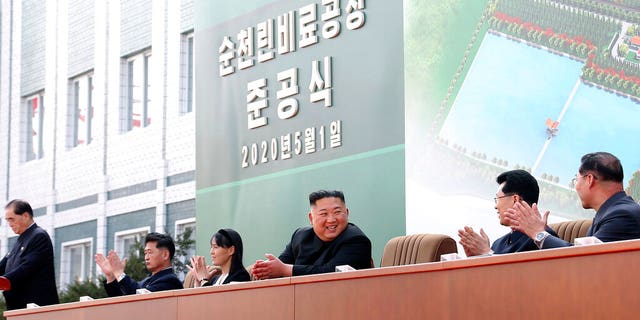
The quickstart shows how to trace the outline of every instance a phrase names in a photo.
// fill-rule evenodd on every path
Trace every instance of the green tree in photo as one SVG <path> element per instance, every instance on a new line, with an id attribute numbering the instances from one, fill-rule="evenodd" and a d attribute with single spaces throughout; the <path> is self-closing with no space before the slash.
<path id="1" fill-rule="evenodd" d="M 632 24 L 627 28 L 627 35 L 630 36 L 634 36 L 636 31 L 636 26 Z"/>
<path id="2" fill-rule="evenodd" d="M 187 227 L 182 233 L 177 236 L 174 240 L 176 248 L 175 256 L 173 260 L 173 266 L 175 273 L 179 275 L 181 274 L 185 275 L 190 270 L 185 266 L 189 263 L 190 255 L 195 246 L 195 238 L 193 234 L 194 232 L 193 228 Z"/>
<path id="3" fill-rule="evenodd" d="M 619 55 L 622 56 L 626 56 L 629 49 L 628 45 L 624 43 L 621 43 L 619 47 Z"/>
<path id="4" fill-rule="evenodd" d="M 6 303 L 3 296 L 0 296 L 0 320 L 5 320 L 6 318 L 4 316 L 4 311 L 6 311 L 7 310 Z"/>
<path id="5" fill-rule="evenodd" d="M 98 284 L 91 280 L 82 281 L 77 281 L 77 280 L 73 283 L 68 285 L 65 290 L 64 290 L 59 293 L 60 303 L 77 302 L 83 296 L 88 296 L 94 299 L 103 298 L 107 297 L 107 294 L 103 284 L 104 278 L 100 277 L 98 280 Z"/>

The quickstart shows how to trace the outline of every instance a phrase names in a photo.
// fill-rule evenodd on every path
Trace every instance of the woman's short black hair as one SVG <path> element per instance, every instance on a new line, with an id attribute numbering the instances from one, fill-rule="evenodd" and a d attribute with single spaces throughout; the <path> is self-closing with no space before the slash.
<path id="1" fill-rule="evenodd" d="M 216 245 L 225 248 L 229 248 L 233 246 L 235 248 L 232 257 L 230 271 L 232 273 L 240 268 L 244 268 L 242 260 L 243 258 L 243 245 L 241 237 L 238 232 L 232 229 L 227 228 L 218 230 L 211 238 L 211 242 L 215 241 Z"/>

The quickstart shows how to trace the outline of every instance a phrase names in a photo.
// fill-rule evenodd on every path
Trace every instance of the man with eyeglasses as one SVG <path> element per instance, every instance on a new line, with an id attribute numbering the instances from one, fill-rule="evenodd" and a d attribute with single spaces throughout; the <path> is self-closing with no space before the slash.
<path id="1" fill-rule="evenodd" d="M 524 170 L 512 170 L 501 174 L 495 179 L 499 186 L 495 199 L 495 208 L 498 214 L 500 224 L 511 228 L 511 226 L 505 217 L 507 210 L 513 207 L 515 203 L 523 202 L 533 204 L 538 202 L 539 194 L 539 187 L 535 178 L 528 172 Z M 495 254 L 502 254 L 535 250 L 539 249 L 534 242 L 525 234 L 513 229 L 509 233 L 494 241 L 493 245 L 489 246 L 490 240 L 481 227 L 479 235 L 471 227 L 466 226 L 459 230 L 458 234 L 460 238 L 459 242 L 462 246 L 467 257 Z M 544 230 L 550 234 L 557 235 L 550 227 L 545 225 Z"/>
<path id="2" fill-rule="evenodd" d="M 252 266 L 252 273 L 255 279 L 263 279 L 334 272 L 336 266 L 349 265 L 356 269 L 370 268 L 372 263 L 371 254 L 372 247 L 369 238 L 356 226 L 348 221 L 349 211 L 346 207 L 344 195 L 342 191 L 334 191 L 320 190 L 309 194 L 310 211 L 308 217 L 311 226 L 299 228 L 294 232 L 289 243 L 278 258 L 271 254 L 266 254 L 266 260 L 259 260 Z"/>
<path id="3" fill-rule="evenodd" d="M 586 235 L 595 237 L 605 242 L 634 239 L 640 238 L 640 205 L 625 193 L 623 186 L 623 169 L 619 159 L 610 153 L 604 152 L 596 152 L 584 155 L 581 159 L 581 164 L 576 177 L 575 188 L 584 209 L 594 209 L 596 213 L 592 224 Z M 537 205 L 517 204 L 507 213 L 506 220 L 513 225 L 515 229 L 526 234 L 535 241 L 540 249 L 571 246 L 571 243 L 561 240 L 557 236 L 547 234 L 543 227 L 546 223 L 549 214 L 548 210 L 541 216 Z"/>

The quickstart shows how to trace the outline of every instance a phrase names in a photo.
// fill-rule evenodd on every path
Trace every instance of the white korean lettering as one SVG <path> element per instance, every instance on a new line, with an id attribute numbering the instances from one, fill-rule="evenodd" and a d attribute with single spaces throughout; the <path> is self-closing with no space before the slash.
<path id="1" fill-rule="evenodd" d="M 305 153 L 309 154 L 310 153 L 314 153 L 316 150 L 316 138 L 315 129 L 314 127 L 310 127 L 305 129 Z"/>
<path id="2" fill-rule="evenodd" d="M 299 11 L 300 17 L 299 21 L 300 27 L 300 34 L 301 38 L 299 42 L 299 47 L 302 48 L 312 45 L 318 42 L 318 36 L 316 35 L 317 29 L 317 8 L 315 3 L 302 7 Z"/>
<path id="3" fill-rule="evenodd" d="M 265 21 L 258 24 L 257 29 L 257 38 L 258 58 L 258 62 L 262 63 L 270 60 L 274 59 L 275 54 L 272 50 L 274 49 L 274 38 L 273 31 L 274 19 L 269 19 Z"/>
<path id="4" fill-rule="evenodd" d="M 235 45 L 227 35 L 223 39 L 222 43 L 219 48 L 219 62 L 220 64 L 219 69 L 219 73 L 221 77 L 229 75 L 235 72 L 235 69 L 232 64 L 232 61 L 235 57 Z"/>
<path id="5" fill-rule="evenodd" d="M 339 0 L 323 0 L 322 4 L 325 8 L 324 12 L 321 16 L 321 20 L 325 22 L 322 28 L 322 34 L 323 38 L 328 39 L 333 38 L 339 35 L 340 31 L 340 22 L 334 19 L 339 17 L 341 13 Z"/>
<path id="6" fill-rule="evenodd" d="M 286 159 L 290 159 L 292 157 L 291 150 L 291 134 L 287 134 L 282 136 L 281 137 L 281 159 L 286 160 Z"/>
<path id="7" fill-rule="evenodd" d="M 332 121 L 330 125 L 330 133 L 331 131 L 330 140 L 330 147 L 332 148 L 336 148 L 341 146 L 341 142 L 342 138 L 341 133 L 341 128 L 342 122 L 343 121 L 340 120 L 336 121 Z"/>
<path id="8" fill-rule="evenodd" d="M 363 11 L 361 11 L 365 9 L 365 5 L 364 0 L 349 0 L 346 8 L 347 16 L 347 20 L 346 25 L 349 30 L 353 30 L 361 28 L 365 22 L 365 15 Z"/>
<path id="9" fill-rule="evenodd" d="M 295 12 L 291 11 L 282 15 L 278 16 L 277 31 L 278 38 L 277 36 L 278 54 L 285 54 L 296 50 L 295 45 L 295 38 L 294 13 Z"/>
<path id="10" fill-rule="evenodd" d="M 268 107 L 267 92 L 266 88 L 267 82 L 266 78 L 262 78 L 248 83 L 247 88 L 247 101 L 248 123 L 248 129 L 252 129 L 267 125 L 268 123 L 268 118 L 262 115 L 262 109 L 266 108 Z"/>
<path id="11" fill-rule="evenodd" d="M 238 44 L 238 49 L 237 51 L 239 60 L 238 65 L 238 69 L 244 69 L 254 66 L 254 59 L 253 61 L 254 54 L 254 31 L 253 27 L 249 27 L 240 31 L 237 36 Z"/>
<path id="12" fill-rule="evenodd" d="M 299 93 L 298 78 L 298 72 L 297 68 L 290 68 L 290 69 L 277 73 L 277 78 L 281 85 L 281 89 L 277 91 L 276 95 L 278 99 L 283 99 L 278 105 L 278 117 L 281 119 L 288 119 L 294 117 L 298 112 L 298 101 L 294 98 L 288 98 Z"/>
<path id="13" fill-rule="evenodd" d="M 331 65 L 332 61 L 330 56 L 326 56 L 324 59 L 324 78 L 320 71 L 320 61 L 316 60 L 312 61 L 312 71 L 311 80 L 309 85 L 310 97 L 310 102 L 314 103 L 319 101 L 324 100 L 324 107 L 332 107 L 332 67 Z"/>

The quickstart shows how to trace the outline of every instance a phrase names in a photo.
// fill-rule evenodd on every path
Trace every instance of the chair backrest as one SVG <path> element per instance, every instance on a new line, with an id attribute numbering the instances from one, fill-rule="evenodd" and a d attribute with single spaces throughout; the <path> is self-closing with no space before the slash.
<path id="1" fill-rule="evenodd" d="M 583 220 L 574 220 L 556 223 L 550 224 L 549 225 L 558 235 L 562 239 L 568 242 L 573 243 L 575 238 L 585 237 L 588 230 L 591 226 L 592 222 L 592 219 L 585 219 Z"/>
<path id="2" fill-rule="evenodd" d="M 183 281 L 183 288 L 191 288 L 195 287 L 195 282 L 196 280 L 192 272 L 187 272 Z"/>
<path id="3" fill-rule="evenodd" d="M 380 265 L 382 267 L 432 262 L 439 261 L 442 254 L 457 253 L 457 244 L 452 238 L 446 235 L 438 234 L 417 234 L 395 237 L 388 241 L 384 249 Z"/>

